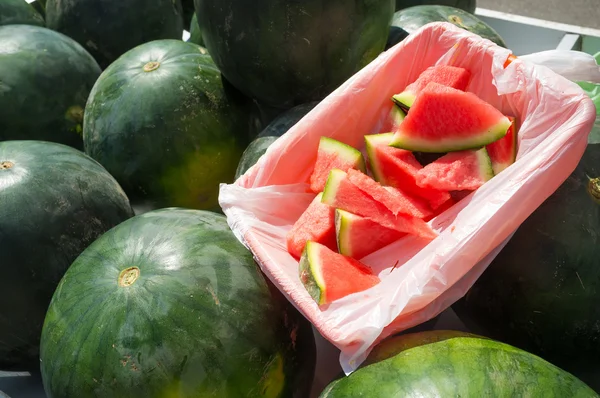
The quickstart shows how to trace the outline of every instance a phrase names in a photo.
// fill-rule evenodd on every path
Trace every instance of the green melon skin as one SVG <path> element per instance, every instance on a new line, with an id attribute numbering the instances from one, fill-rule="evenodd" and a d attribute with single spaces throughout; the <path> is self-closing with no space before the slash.
<path id="1" fill-rule="evenodd" d="M 200 397 L 301 398 L 308 396 L 315 366 L 316 350 L 311 326 L 261 273 L 250 252 L 239 243 L 229 228 L 224 216 L 206 211 L 166 208 L 138 215 L 108 232 L 90 246 L 70 267 L 53 296 L 45 321 L 41 344 L 41 370 L 44 387 L 49 398 L 196 398 Z"/>
<path id="2" fill-rule="evenodd" d="M 43 27 L 45 24 L 43 17 L 35 8 L 24 0 L 2 0 L 0 3 L 0 26 L 6 25 L 19 24 L 34 25 Z"/>
<path id="3" fill-rule="evenodd" d="M 389 48 L 403 40 L 408 36 L 425 25 L 432 22 L 449 22 L 461 28 L 476 34 L 497 44 L 502 47 L 507 47 L 501 36 L 491 27 L 474 15 L 462 9 L 444 5 L 419 5 L 397 11 L 394 15 L 386 48 Z"/>
<path id="4" fill-rule="evenodd" d="M 600 305 L 600 179 L 600 138 L 590 134 L 587 148 L 577 168 L 559 188 L 523 222 L 514 235 L 462 300 L 453 305 L 461 320 L 485 334 L 535 353 L 578 376 L 599 391 L 600 358 Z"/>
<path id="5" fill-rule="evenodd" d="M 94 59 L 78 43 L 63 35 L 42 27 L 23 25 L 8 25 L 0 27 L 0 42 L 4 48 L 12 49 L 0 53 L 0 141 L 11 140 L 39 140 L 56 142 L 71 146 L 79 149 L 83 149 L 82 132 L 83 113 L 88 96 L 101 71 Z"/>
<path id="6" fill-rule="evenodd" d="M 28 141 L 0 141 L 0 285 L 0 290 L 4 298 L 0 303 L 0 370 L 26 370 L 37 369 L 39 365 L 38 351 L 40 335 L 45 314 L 53 293 L 64 273 L 74 260 L 98 237 L 111 228 L 133 216 L 133 212 L 127 197 L 115 180 L 97 163 L 78 150 L 59 144 L 32 140 Z"/>
<path id="7" fill-rule="evenodd" d="M 288 109 L 299 104 L 322 99 L 380 54 L 384 49 L 395 4 L 393 0 L 259 0 L 255 1 L 239 0 L 195 0 L 195 7 L 207 49 L 226 78 L 246 95 L 263 103 L 277 108 Z"/>
<path id="8" fill-rule="evenodd" d="M 190 25 L 189 31 L 190 33 L 190 37 L 187 41 L 201 46 L 205 45 L 204 44 L 200 28 L 198 24 L 198 20 L 196 14 L 194 13 L 191 20 Z"/>
<path id="9" fill-rule="evenodd" d="M 396 11 L 407 8 L 415 6 L 424 5 L 442 5 L 449 6 L 461 9 L 472 14 L 475 12 L 476 6 L 476 0 L 396 0 Z"/>
<path id="10" fill-rule="evenodd" d="M 103 70 L 120 56 L 129 50 L 141 44 L 155 40 L 166 39 L 181 39 L 183 34 L 183 27 L 182 6 L 180 0 L 62 0 L 48 0 L 46 6 L 46 19 L 47 27 L 60 32 L 72 38 L 85 47 L 94 57 Z"/>
<path id="11" fill-rule="evenodd" d="M 104 71 L 91 92 L 87 106 L 84 127 L 85 152 L 98 161 L 116 178 L 135 204 L 142 203 L 153 208 L 173 206 L 200 209 L 218 209 L 218 184 L 233 182 L 237 164 L 249 140 L 249 115 L 245 106 L 230 99 L 224 88 L 220 74 L 209 55 L 199 46 L 179 40 L 161 40 L 144 44 L 128 52 Z"/>
<path id="12" fill-rule="evenodd" d="M 382 344 L 383 348 L 377 348 L 364 365 L 349 376 L 334 381 L 321 393 L 320 398 L 347 398 L 412 397 L 427 398 L 450 397 L 494 397 L 501 398 L 524 397 L 565 398 L 590 398 L 599 396 L 585 384 L 572 375 L 534 355 L 506 344 L 472 335 L 453 331 L 432 331 L 398 336 Z"/>

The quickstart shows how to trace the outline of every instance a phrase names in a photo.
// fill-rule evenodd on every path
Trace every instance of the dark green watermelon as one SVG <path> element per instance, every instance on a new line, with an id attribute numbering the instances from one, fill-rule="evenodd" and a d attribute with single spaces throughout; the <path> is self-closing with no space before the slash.
<path id="1" fill-rule="evenodd" d="M 599 397 L 588 386 L 570 374 L 536 356 L 506 344 L 469 334 L 451 331 L 432 331 L 399 336 L 386 341 L 374 349 L 364 365 L 349 376 L 333 381 L 321 394 L 321 398 L 376 397 L 505 397 L 584 398 Z"/>
<path id="2" fill-rule="evenodd" d="M 315 365 L 315 343 L 310 324 L 261 273 L 250 252 L 235 238 L 223 216 L 205 211 L 170 208 L 153 211 L 130 219 L 97 240 L 74 262 L 61 282 L 52 300 L 44 326 L 41 345 L 41 368 L 44 386 L 49 398 L 75 398 L 108 397 L 113 398 L 196 397 L 301 398 L 308 397 Z"/>
<path id="3" fill-rule="evenodd" d="M 245 106 L 230 100 L 223 86 L 220 73 L 209 56 L 199 46 L 179 40 L 161 40 L 144 44 L 131 50 L 105 70 L 92 90 L 86 109 L 84 124 L 85 152 L 98 161 L 116 178 L 134 203 L 146 202 L 153 208 L 172 206 L 205 209 L 218 208 L 218 194 L 219 184 L 233 181 L 238 162 L 244 149 L 249 142 L 249 115 Z"/>
<path id="4" fill-rule="evenodd" d="M 137 46 L 153 40 L 166 39 L 181 39 L 183 34 L 183 25 L 182 8 L 180 0 L 62 0 L 48 0 L 46 6 L 46 19 L 48 27 L 71 37 L 85 47 L 94 57 L 103 69 L 116 60 L 120 55 Z"/>
<path id="5" fill-rule="evenodd" d="M 239 0 L 195 0 L 195 7 L 206 47 L 225 77 L 248 96 L 270 106 L 287 109 L 299 104 L 322 99 L 381 53 L 385 45 L 394 8 L 394 0 L 259 0 L 255 1 Z"/>
<path id="6" fill-rule="evenodd" d="M 42 27 L 23 25 L 10 25 L 0 27 L 0 43 L 5 46 L 10 45 L 11 51 L 0 52 L 0 141 L 28 139 L 59 142 L 79 149 L 83 148 L 82 133 L 83 112 L 90 91 L 101 72 L 97 63 L 78 43 L 63 35 Z"/>
<path id="7" fill-rule="evenodd" d="M 476 8 L 476 0 L 396 0 L 396 11 L 407 8 L 415 6 L 424 5 L 443 5 L 458 8 L 473 14 Z"/>
<path id="8" fill-rule="evenodd" d="M 462 300 L 453 307 L 464 322 L 486 334 L 533 352 L 575 374 L 600 391 L 600 365 L 598 361 L 600 353 L 600 211 L 600 134 L 590 134 L 587 149 L 575 171 L 518 229 L 512 238 Z"/>
<path id="9" fill-rule="evenodd" d="M 195 13 L 192 17 L 190 24 L 190 37 L 188 40 L 189 42 L 203 46 L 204 44 L 202 36 L 196 15 Z"/>
<path id="10" fill-rule="evenodd" d="M 4 298 L 0 303 L 0 370 L 36 369 L 39 365 L 38 352 L 39 339 L 46 311 L 53 293 L 64 273 L 73 261 L 100 235 L 133 215 L 128 199 L 115 180 L 96 162 L 77 150 L 60 144 L 38 141 L 0 141 L 0 264 L 0 290 Z"/>
<path id="11" fill-rule="evenodd" d="M 41 26 L 45 25 L 44 19 L 33 6 L 29 4 L 24 0 L 2 0 L 0 3 L 0 25 L 25 24 L 30 25 Z"/>
<path id="12" fill-rule="evenodd" d="M 409 35 L 428 23 L 435 22 L 449 22 L 461 28 L 476 34 L 497 44 L 503 47 L 507 47 L 501 36 L 491 27 L 474 15 L 459 8 L 442 5 L 421 5 L 399 10 L 394 15 L 386 48 L 390 48 L 401 41 Z"/>

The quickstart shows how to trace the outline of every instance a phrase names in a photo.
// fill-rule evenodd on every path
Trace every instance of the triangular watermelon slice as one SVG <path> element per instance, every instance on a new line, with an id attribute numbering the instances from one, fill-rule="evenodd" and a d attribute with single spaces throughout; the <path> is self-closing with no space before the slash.
<path id="1" fill-rule="evenodd" d="M 335 226 L 335 209 L 321 202 L 323 194 L 319 193 L 289 231 L 287 235 L 287 248 L 289 253 L 296 258 L 300 258 L 307 241 L 311 240 L 325 245 L 333 250 L 337 250 L 337 246 Z"/>
<path id="2" fill-rule="evenodd" d="M 315 194 L 323 191 L 326 181 L 330 171 L 335 168 L 345 171 L 352 169 L 357 169 L 366 172 L 365 162 L 362 153 L 353 147 L 331 138 L 327 137 L 321 137 L 318 148 L 317 158 L 313 172 L 310 178 L 310 188 Z"/>
<path id="3" fill-rule="evenodd" d="M 419 187 L 416 182 L 417 174 L 423 167 L 417 160 L 412 152 L 388 146 L 394 133 L 385 133 L 365 136 L 366 148 L 370 166 L 375 180 L 385 185 L 401 189 L 411 195 L 423 198 L 427 200 L 431 209 L 436 209 L 450 199 L 450 194 L 446 191 Z"/>
<path id="4" fill-rule="evenodd" d="M 410 84 L 400 93 L 393 96 L 392 99 L 399 107 L 406 109 L 411 108 L 418 94 L 424 88 L 431 82 L 433 82 L 460 90 L 465 91 L 469 83 L 472 74 L 466 69 L 458 67 L 446 65 L 433 66 L 428 68 L 420 74 L 416 81 Z"/>
<path id="5" fill-rule="evenodd" d="M 395 147 L 412 151 L 433 152 L 447 152 L 478 148 L 489 144 L 505 136 L 511 123 L 509 119 L 495 108 L 472 93 L 462 91 L 435 83 L 429 83 L 419 94 L 411 109 L 391 140 L 390 145 Z"/>
<path id="6" fill-rule="evenodd" d="M 366 290 L 378 284 L 380 280 L 369 267 L 350 257 L 342 255 L 321 244 L 308 241 L 300 261 L 299 273 L 300 279 L 310 295 L 319 305 L 325 305 L 354 293 Z"/>
<path id="7" fill-rule="evenodd" d="M 338 246 L 339 253 L 356 259 L 361 259 L 369 254 L 394 242 L 406 234 L 382 226 L 368 219 L 337 208 L 335 216 L 335 223 Z"/>
<path id="8" fill-rule="evenodd" d="M 364 192 L 350 181 L 346 172 L 338 169 L 334 169 L 330 173 L 326 186 L 323 192 L 322 202 L 332 207 L 338 208 L 369 219 L 385 227 L 425 238 L 434 239 L 437 235 L 428 224 L 419 218 L 401 214 L 396 215 L 383 204 L 375 199 L 370 195 Z"/>
<path id="9" fill-rule="evenodd" d="M 491 161 L 494 172 L 496 175 L 515 162 L 517 153 L 517 141 L 516 118 L 508 116 L 511 123 L 506 135 L 499 140 L 487 145 L 486 148 Z"/>
<path id="10" fill-rule="evenodd" d="M 471 150 L 448 153 L 419 171 L 417 182 L 420 186 L 450 191 L 473 190 L 477 189 L 494 176 L 490 159 L 485 148 L 478 150 Z"/>

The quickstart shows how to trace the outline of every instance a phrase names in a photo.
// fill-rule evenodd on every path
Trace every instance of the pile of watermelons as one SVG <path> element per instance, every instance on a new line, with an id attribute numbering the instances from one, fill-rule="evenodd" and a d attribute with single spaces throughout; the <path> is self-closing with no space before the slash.
<path id="1" fill-rule="evenodd" d="M 384 51 L 430 21 L 448 21 L 504 46 L 502 38 L 474 15 L 475 0 L 416 1 L 404 0 L 53 0 L 0 0 L 0 315 L 0 371 L 40 371 L 48 398 L 254 397 L 309 397 L 317 355 L 311 325 L 261 272 L 249 251 L 234 237 L 217 203 L 219 183 L 230 183 L 253 165 L 265 150 L 333 90 Z M 455 310 L 479 336 L 449 331 L 436 331 L 395 337 L 377 347 L 359 370 L 332 383 L 321 393 L 323 397 L 462 396 L 597 397 L 583 381 L 600 391 L 597 376 L 600 347 L 600 170 L 599 137 L 591 136 L 589 147 L 577 170 L 525 223 Z"/>

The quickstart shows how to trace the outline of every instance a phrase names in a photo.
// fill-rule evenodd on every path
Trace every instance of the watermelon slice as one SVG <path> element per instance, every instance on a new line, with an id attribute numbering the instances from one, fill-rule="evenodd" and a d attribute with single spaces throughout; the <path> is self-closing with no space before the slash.
<path id="1" fill-rule="evenodd" d="M 390 209 L 370 195 L 364 192 L 350 181 L 346 172 L 338 169 L 334 169 L 330 173 L 327 183 L 323 192 L 322 202 L 332 207 L 338 208 L 369 219 L 385 227 L 425 238 L 433 239 L 437 236 L 430 226 L 421 219 L 403 214 L 399 214 L 395 215 Z"/>
<path id="2" fill-rule="evenodd" d="M 448 153 L 419 171 L 417 179 L 418 186 L 450 191 L 473 190 L 477 189 L 494 176 L 491 161 L 484 147 L 479 150 L 471 150 Z"/>
<path id="3" fill-rule="evenodd" d="M 421 199 L 412 197 L 404 193 L 400 190 L 392 187 L 385 187 L 380 184 L 362 172 L 350 169 L 347 174 L 349 181 L 362 191 L 387 207 L 395 215 L 400 214 L 404 214 L 420 218 L 424 218 L 428 216 L 432 213 L 427 203 Z"/>
<path id="4" fill-rule="evenodd" d="M 412 151 L 433 152 L 447 152 L 478 148 L 489 144 L 505 136 L 511 123 L 509 119 L 495 108 L 472 93 L 462 91 L 435 83 L 429 83 L 419 94 L 411 109 L 391 140 L 390 145 L 396 147 Z"/>
<path id="5" fill-rule="evenodd" d="M 356 259 L 360 259 L 375 251 L 388 245 L 398 240 L 405 234 L 382 226 L 368 219 L 337 208 L 335 215 L 335 223 L 338 249 L 339 253 Z"/>
<path id="6" fill-rule="evenodd" d="M 389 114 L 383 125 L 382 130 L 383 132 L 387 132 L 396 131 L 406 116 L 405 112 L 397 106 L 393 106 Z"/>
<path id="7" fill-rule="evenodd" d="M 330 171 L 335 168 L 345 171 L 352 169 L 357 169 L 366 172 L 365 162 L 361 152 L 353 147 L 328 137 L 321 137 L 319 144 L 316 163 L 312 174 L 310 178 L 310 187 L 313 192 L 318 193 L 323 191 L 326 181 Z"/>
<path id="8" fill-rule="evenodd" d="M 517 138 L 515 118 L 508 116 L 511 123 L 506 135 L 499 140 L 487 145 L 486 148 L 489 156 L 491 160 L 493 169 L 496 175 L 515 162 L 517 153 Z"/>
<path id="9" fill-rule="evenodd" d="M 296 258 L 300 258 L 307 241 L 311 240 L 322 244 L 334 250 L 337 250 L 337 245 L 335 227 L 335 209 L 321 202 L 323 194 L 319 193 L 314 199 L 302 215 L 301 215 L 287 235 L 287 248 L 289 253 Z"/>
<path id="10" fill-rule="evenodd" d="M 404 91 L 393 96 L 392 99 L 399 107 L 406 109 L 412 107 L 417 95 L 424 88 L 431 82 L 433 82 L 460 90 L 465 92 L 471 77 L 471 73 L 466 69 L 458 67 L 446 65 L 431 66 L 421 73 L 417 80 L 406 87 Z"/>
<path id="11" fill-rule="evenodd" d="M 308 241 L 300 261 L 300 279 L 313 299 L 320 305 L 324 305 L 354 293 L 366 290 L 378 284 L 380 280 L 369 267 L 350 257 L 345 256 L 333 251 L 329 248 L 316 242 Z"/>
<path id="12" fill-rule="evenodd" d="M 450 194 L 444 191 L 419 187 L 416 182 L 416 177 L 419 170 L 423 168 L 417 160 L 412 152 L 406 150 L 390 147 L 389 143 L 393 137 L 393 133 L 365 135 L 366 149 L 371 170 L 376 181 L 384 185 L 401 189 L 411 195 L 423 198 L 427 200 L 431 209 L 436 209 L 450 199 Z"/>

